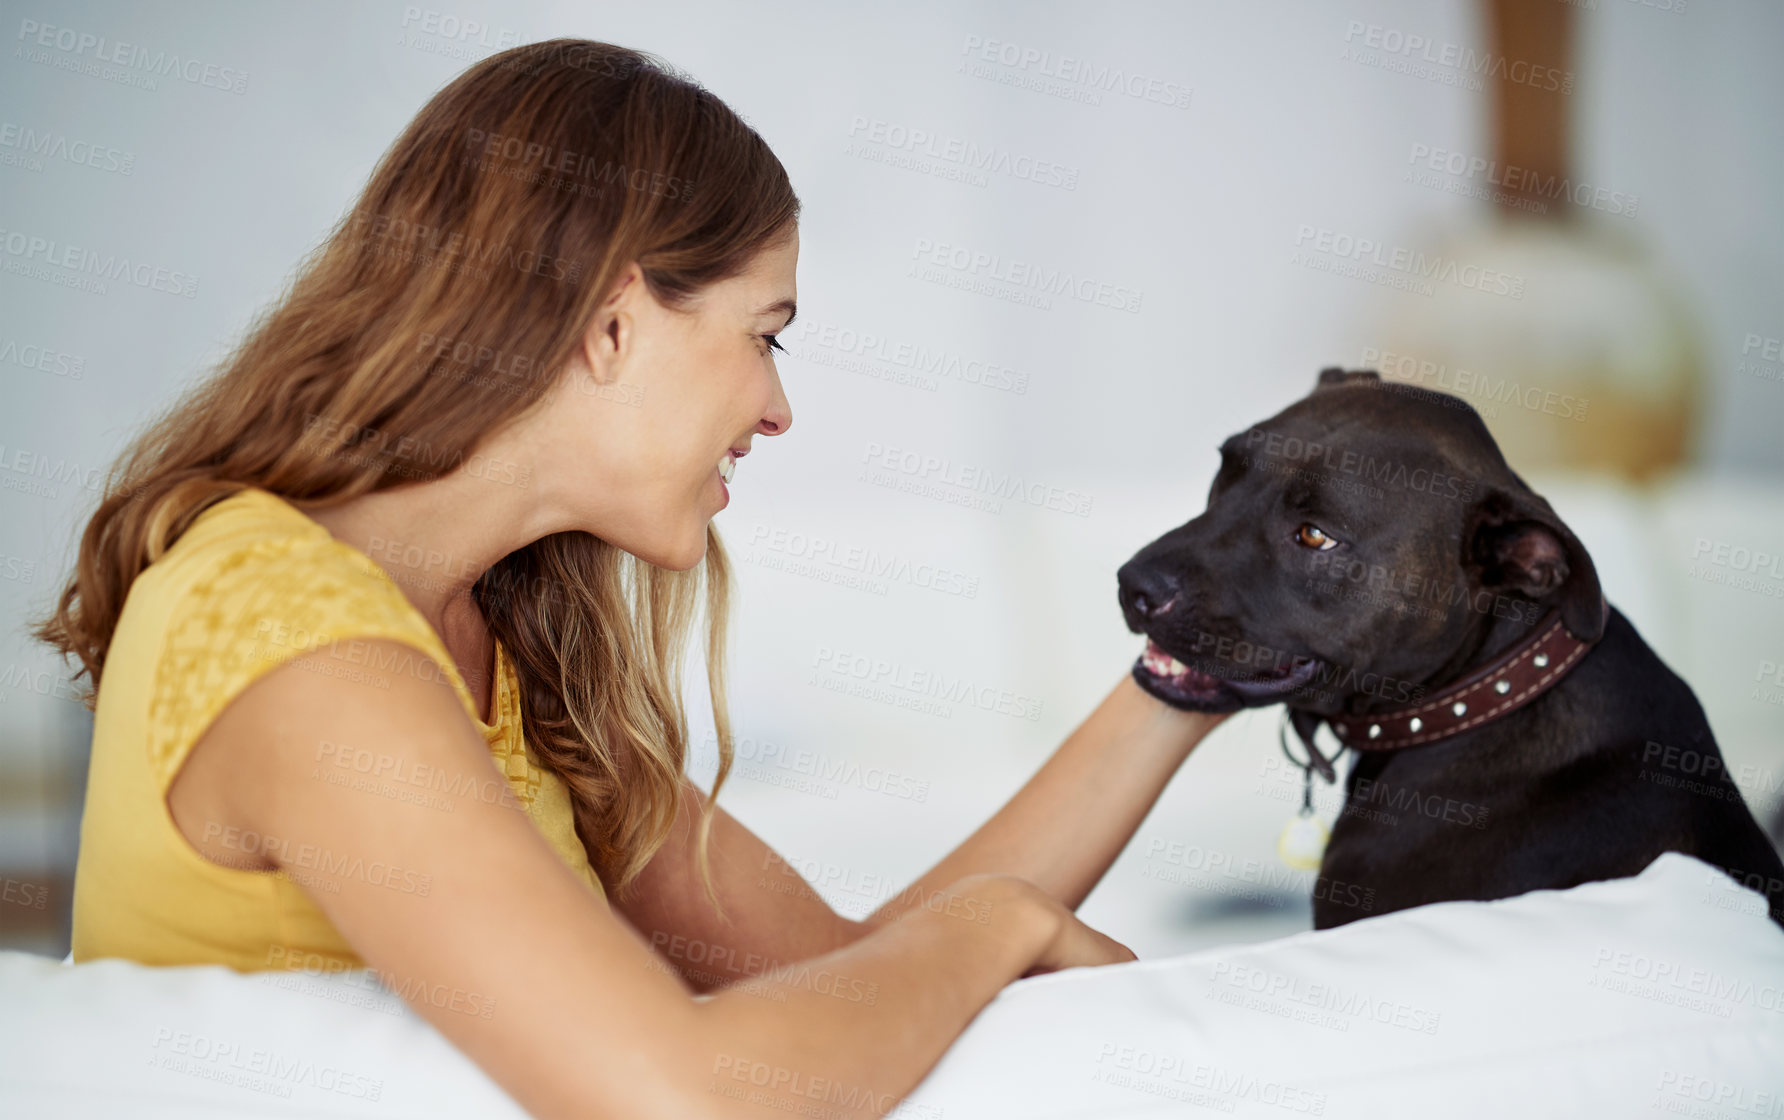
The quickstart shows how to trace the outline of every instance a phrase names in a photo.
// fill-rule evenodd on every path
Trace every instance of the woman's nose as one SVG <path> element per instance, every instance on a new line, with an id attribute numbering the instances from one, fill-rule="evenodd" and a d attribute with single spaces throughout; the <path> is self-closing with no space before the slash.
<path id="1" fill-rule="evenodd" d="M 766 435 L 780 435 L 790 428 L 792 418 L 791 408 L 777 373 L 774 379 L 774 390 L 768 410 L 758 423 L 757 430 Z"/>

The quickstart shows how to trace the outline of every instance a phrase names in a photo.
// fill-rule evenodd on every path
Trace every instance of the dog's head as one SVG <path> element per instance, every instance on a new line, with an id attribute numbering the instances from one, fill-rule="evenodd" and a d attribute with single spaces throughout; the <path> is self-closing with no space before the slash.
<path id="1" fill-rule="evenodd" d="M 1226 439 L 1204 512 L 1140 549 L 1118 572 L 1119 600 L 1128 628 L 1150 639 L 1132 672 L 1143 689 L 1176 707 L 1220 712 L 1277 702 L 1317 715 L 1392 707 L 1418 700 L 1436 678 L 1454 679 L 1498 627 L 1527 629 L 1553 607 L 1576 636 L 1593 641 L 1602 633 L 1601 592 L 1591 557 L 1551 508 L 1510 469 L 1477 413 L 1457 397 L 1381 380 L 1375 371 L 1321 370 L 1314 391 L 1268 420 Z"/>

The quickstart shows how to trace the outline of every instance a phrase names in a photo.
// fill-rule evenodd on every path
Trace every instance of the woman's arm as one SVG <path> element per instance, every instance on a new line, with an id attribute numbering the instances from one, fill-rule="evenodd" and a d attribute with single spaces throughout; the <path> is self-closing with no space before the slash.
<path id="1" fill-rule="evenodd" d="M 940 892 L 964 875 L 1005 872 L 1031 881 L 1074 910 L 1121 851 L 1191 749 L 1226 716 L 1179 711 L 1154 699 L 1126 675 L 1004 807 L 935 867 L 859 923 L 838 915 L 789 863 L 721 807 L 715 810 L 710 847 L 714 884 L 728 919 L 720 922 L 707 901 L 694 870 L 693 843 L 702 793 L 686 782 L 675 828 L 636 881 L 637 889 L 614 899 L 614 906 L 697 992 L 772 973 L 777 968 L 833 951 L 916 907 L 933 907 Z"/>
<path id="2" fill-rule="evenodd" d="M 705 992 L 739 981 L 770 976 L 789 965 L 826 954 L 854 942 L 867 932 L 866 926 L 837 914 L 798 872 L 758 836 L 721 807 L 715 807 L 708 849 L 714 888 L 726 913 L 722 921 L 710 906 L 694 862 L 697 822 L 705 794 L 684 778 L 677 817 L 664 843 L 625 892 L 609 892 L 612 906 L 696 992 Z"/>
<path id="3" fill-rule="evenodd" d="M 1178 710 L 1149 695 L 1125 672 L 1110 692 L 1009 802 L 931 870 L 864 920 L 866 927 L 878 927 L 910 909 L 927 893 L 965 875 L 986 872 L 1008 873 L 1032 882 L 1074 910 L 1094 887 L 1135 832 L 1189 752 L 1227 715 Z"/>
<path id="4" fill-rule="evenodd" d="M 1005 983 L 1029 971 L 1133 959 L 1131 952 L 1089 929 L 1040 889 L 1005 876 L 969 876 L 950 886 L 943 907 L 918 911 L 811 963 L 811 967 L 696 1001 L 636 934 L 560 861 L 521 811 L 474 794 L 487 781 L 504 781 L 439 668 L 417 649 L 372 639 L 374 663 L 416 666 L 378 688 L 347 675 L 359 668 L 330 647 L 271 670 L 236 697 L 195 746 L 170 796 L 188 838 L 254 835 L 254 846 L 291 875 L 377 974 L 529 1111 L 539 1117 L 782 1116 L 790 1108 L 819 1103 L 839 1115 L 878 1116 L 923 1076 L 974 1015 Z M 371 750 L 406 770 L 427 766 L 454 778 L 441 793 L 450 806 L 403 803 L 316 777 L 315 760 L 329 743 Z"/>

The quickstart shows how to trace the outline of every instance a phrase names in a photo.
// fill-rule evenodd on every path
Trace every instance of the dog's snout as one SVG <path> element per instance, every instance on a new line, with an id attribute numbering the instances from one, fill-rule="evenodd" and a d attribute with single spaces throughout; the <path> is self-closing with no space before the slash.
<path id="1" fill-rule="evenodd" d="M 1153 565 L 1131 561 L 1118 569 L 1119 599 L 1124 612 L 1131 620 L 1146 621 L 1166 612 L 1173 606 L 1180 587 L 1176 579 L 1167 572 Z"/>

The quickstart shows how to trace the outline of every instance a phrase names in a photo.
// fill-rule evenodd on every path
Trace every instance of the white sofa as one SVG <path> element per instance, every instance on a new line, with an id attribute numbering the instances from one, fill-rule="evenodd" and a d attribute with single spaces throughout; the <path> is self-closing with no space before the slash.
<path id="1" fill-rule="evenodd" d="M 1784 933 L 1764 915 L 1761 897 L 1688 856 L 1664 854 L 1639 876 L 1487 903 L 1446 903 L 1360 920 L 1344 927 L 1166 959 L 1058 973 L 1012 983 L 978 1016 L 925 1081 L 890 1115 L 938 1120 L 1053 1120 L 1198 1115 L 1348 1117 L 1502 1117 L 1774 1116 L 1784 1109 Z M 7 951 L 0 958 L 0 1116 L 65 1120 L 342 1117 L 521 1118 L 522 1110 L 425 1022 L 363 975 L 238 974 L 219 966 L 152 968 L 115 960 L 74 965 Z M 794 1115 L 824 1106 L 781 1085 L 752 1086 Z"/>

